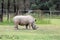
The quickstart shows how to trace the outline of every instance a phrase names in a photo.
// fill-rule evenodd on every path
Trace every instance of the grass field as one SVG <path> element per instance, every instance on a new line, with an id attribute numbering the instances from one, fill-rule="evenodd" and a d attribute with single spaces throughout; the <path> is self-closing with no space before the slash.
<path id="1" fill-rule="evenodd" d="M 1 25 L 0 26 L 0 40 L 60 40 L 60 25 L 37 25 L 40 27 L 36 30 L 31 30 L 33 29 L 29 30 L 25 29 L 26 28 L 21 26 L 20 28 L 19 26 L 20 30 L 14 30 L 13 25 L 12 26 L 8 25 L 3 25 L 5 26 Z"/>
<path id="2" fill-rule="evenodd" d="M 37 24 L 38 27 L 40 27 L 36 30 L 29 29 L 31 30 L 29 30 L 25 29 L 24 25 L 23 27 L 21 26 L 20 25 L 19 30 L 15 30 L 14 27 L 14 25 L 0 25 L 0 40 L 60 40 L 60 24 L 59 26 L 60 22 L 60 19 L 50 19 L 51 24 Z"/>

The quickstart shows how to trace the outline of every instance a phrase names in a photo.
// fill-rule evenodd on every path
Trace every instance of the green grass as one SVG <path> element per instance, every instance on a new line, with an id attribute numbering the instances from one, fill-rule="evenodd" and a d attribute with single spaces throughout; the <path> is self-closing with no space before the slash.
<path id="1" fill-rule="evenodd" d="M 2 22 L 0 22 L 0 40 L 60 40 L 60 19 L 41 19 L 41 20 L 37 18 L 36 24 L 39 28 L 36 30 L 31 30 L 33 29 L 28 30 L 24 28 L 26 27 L 20 26 L 19 27 L 20 30 L 15 30 L 14 27 L 12 19 L 9 23 L 6 19 L 6 17 L 4 17 L 4 21 Z"/>
<path id="2" fill-rule="evenodd" d="M 10 22 L 6 21 L 6 19 L 1 23 L 0 24 L 0 40 L 60 40 L 60 24 L 59 26 L 60 22 L 60 19 L 41 19 L 43 20 L 37 19 L 36 24 L 39 28 L 36 30 L 31 30 L 33 29 L 29 30 L 25 29 L 25 27 L 20 26 L 19 29 L 21 30 L 15 30 L 14 27 L 12 19 Z"/>
<path id="3" fill-rule="evenodd" d="M 51 23 L 51 24 L 55 24 L 60 25 L 60 19 L 50 19 Z"/>
<path id="4" fill-rule="evenodd" d="M 46 19 L 37 19 L 36 24 L 51 24 L 50 20 Z"/>
<path id="5" fill-rule="evenodd" d="M 36 24 L 39 28 L 36 30 L 29 29 L 31 30 L 24 29 L 26 28 L 21 26 L 18 28 L 21 30 L 16 30 L 14 29 L 14 25 L 12 20 L 11 19 L 9 23 L 6 19 L 5 17 L 3 22 L 0 22 L 0 40 L 60 40 L 60 19 L 40 19 L 42 20 L 38 19 L 37 18 Z"/>
<path id="6" fill-rule="evenodd" d="M 0 40 L 60 40 L 60 27 L 58 26 L 56 25 L 55 27 L 55 25 L 50 26 L 52 25 L 38 25 L 39 27 L 40 28 L 36 30 L 32 30 L 31 28 L 31 30 L 23 29 L 25 28 L 21 26 L 20 30 L 14 30 L 13 28 L 13 24 L 12 26 L 10 25 L 2 25 L 4 26 L 0 25 Z M 56 26 L 58 27 L 56 29 Z"/>

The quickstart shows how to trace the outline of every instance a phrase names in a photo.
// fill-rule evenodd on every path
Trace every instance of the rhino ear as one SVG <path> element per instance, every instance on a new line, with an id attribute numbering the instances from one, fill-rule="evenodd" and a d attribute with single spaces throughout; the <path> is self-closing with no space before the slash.
<path id="1" fill-rule="evenodd" d="M 35 20 L 36 22 L 36 19 Z"/>

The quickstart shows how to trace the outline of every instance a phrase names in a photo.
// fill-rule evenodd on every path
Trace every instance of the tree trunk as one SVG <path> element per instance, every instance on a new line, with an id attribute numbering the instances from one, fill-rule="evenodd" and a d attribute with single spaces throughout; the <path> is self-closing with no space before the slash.
<path id="1" fill-rule="evenodd" d="M 19 4 L 17 4 L 16 9 L 16 15 L 19 15 Z"/>
<path id="2" fill-rule="evenodd" d="M 3 22 L 3 12 L 4 0 L 2 0 L 1 5 L 1 9 L 2 7 L 0 17 L 0 22 Z"/>
<path id="3" fill-rule="evenodd" d="M 25 6 L 26 10 L 29 10 L 30 8 L 30 0 L 25 0 Z"/>
<path id="4" fill-rule="evenodd" d="M 10 0 L 8 0 L 7 10 L 8 9 L 7 13 L 8 11 L 7 16 L 7 20 L 8 22 L 10 18 L 9 17 L 9 12 L 10 4 Z"/>
<path id="5" fill-rule="evenodd" d="M 23 0 L 24 8 L 24 14 L 26 11 L 25 0 Z"/>
<path id="6" fill-rule="evenodd" d="M 19 7 L 20 13 L 19 11 L 20 15 L 23 15 L 23 13 L 25 9 L 24 10 L 25 5 L 24 7 L 25 3 L 24 5 L 25 0 L 20 0 L 19 3 Z"/>
<path id="7" fill-rule="evenodd" d="M 17 1 L 13 0 L 14 7 L 14 11 L 15 17 L 17 15 L 16 10 L 16 2 Z"/>

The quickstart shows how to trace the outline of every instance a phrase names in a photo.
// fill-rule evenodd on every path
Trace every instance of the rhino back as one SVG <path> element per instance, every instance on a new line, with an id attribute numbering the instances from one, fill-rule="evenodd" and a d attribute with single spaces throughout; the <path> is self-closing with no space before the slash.
<path id="1" fill-rule="evenodd" d="M 21 23 L 19 24 L 23 24 L 32 23 L 34 22 L 34 18 L 33 17 L 28 15 L 29 16 L 16 16 L 14 17 L 14 21 L 17 21 Z"/>

